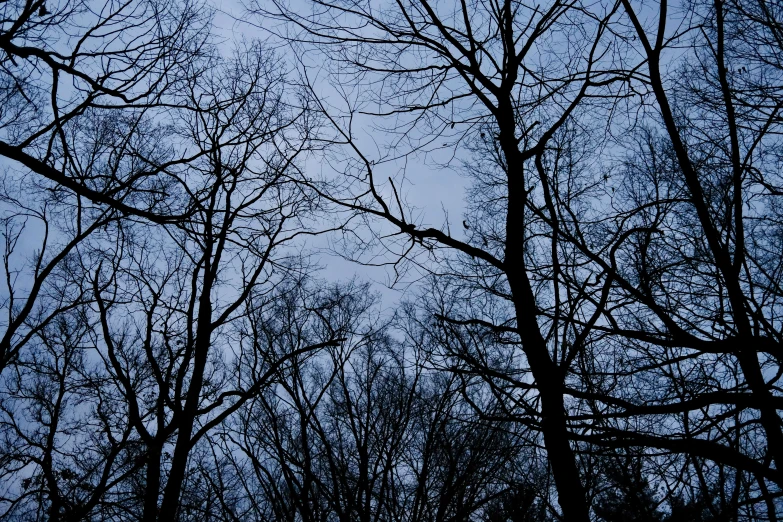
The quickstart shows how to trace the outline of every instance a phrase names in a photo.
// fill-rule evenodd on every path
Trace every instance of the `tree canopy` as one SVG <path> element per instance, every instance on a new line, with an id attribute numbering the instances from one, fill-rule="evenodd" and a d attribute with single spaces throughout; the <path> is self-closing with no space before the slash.
<path id="1" fill-rule="evenodd" d="M 224 5 L 178 0 L 5 0 L 0 3 L 0 232 L 4 276 L 0 301 L 0 520 L 18 521 L 204 521 L 585 522 L 776 521 L 783 508 L 783 199 L 783 3 L 779 0 L 598 1 L 554 0 L 539 5 L 515 0 L 266 0 Z M 371 274 L 380 267 L 398 292 L 390 304 Z M 438 206 L 456 193 L 463 201 L 457 210 Z M 344 277 L 333 267 L 347 260 L 355 275 Z M 238 36 L 226 35 L 219 19 L 231 19 Z"/>

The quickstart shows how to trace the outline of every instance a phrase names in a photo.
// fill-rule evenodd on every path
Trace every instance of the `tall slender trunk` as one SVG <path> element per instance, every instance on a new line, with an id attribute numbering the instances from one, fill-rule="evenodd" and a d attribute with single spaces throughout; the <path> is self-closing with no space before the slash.
<path id="1" fill-rule="evenodd" d="M 199 299 L 199 308 L 196 332 L 193 368 L 184 407 L 180 414 L 177 424 L 177 437 L 170 470 L 164 491 L 158 519 L 162 522 L 173 522 L 176 516 L 179 500 L 187 466 L 188 459 L 192 444 L 192 435 L 203 385 L 204 371 L 206 366 L 208 353 L 211 342 L 212 316 L 211 293 L 213 278 L 209 264 L 204 267 L 204 282 L 201 295 Z"/>
<path id="2" fill-rule="evenodd" d="M 505 269 L 513 300 L 523 349 L 540 394 L 543 438 L 558 495 L 558 501 L 566 522 L 590 522 L 589 509 L 585 490 L 582 484 L 574 452 L 571 447 L 565 412 L 563 372 L 552 359 L 537 321 L 537 309 L 535 296 L 526 272 L 524 254 L 525 225 L 524 216 L 526 197 L 522 178 L 523 169 L 522 160 L 513 135 L 513 122 L 501 126 L 500 140 L 508 165 L 508 199 L 505 254 Z"/>
<path id="3" fill-rule="evenodd" d="M 753 337 L 753 331 L 745 310 L 745 297 L 741 287 L 738 271 L 734 269 L 728 249 L 723 247 L 710 216 L 699 177 L 693 166 L 676 124 L 660 74 L 658 58 L 656 54 L 649 61 L 650 74 L 654 92 L 659 105 L 666 129 L 677 157 L 678 162 L 690 192 L 691 201 L 695 208 L 703 231 L 717 268 L 724 279 L 732 312 L 740 337 L 748 340 L 735 354 L 749 388 L 756 399 L 756 406 L 760 413 L 760 422 L 766 433 L 768 451 L 772 454 L 778 473 L 777 484 L 783 484 L 783 430 L 772 400 L 772 395 L 763 377 Z M 737 246 L 738 253 L 742 250 L 744 246 Z"/>

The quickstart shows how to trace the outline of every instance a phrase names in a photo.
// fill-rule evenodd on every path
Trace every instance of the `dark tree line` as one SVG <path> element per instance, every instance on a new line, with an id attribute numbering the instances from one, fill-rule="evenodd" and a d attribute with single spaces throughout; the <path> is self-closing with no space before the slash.
<path id="1" fill-rule="evenodd" d="M 246 3 L 241 14 L 258 34 L 232 43 L 213 34 L 211 5 L 179 0 L 7 0 L 0 2 L 0 201 L 3 272 L 0 350 L 0 518 L 10 520 L 186 520 L 586 522 L 775 521 L 783 508 L 782 367 L 783 230 L 782 223 L 783 4 L 778 0 L 724 0 L 579 2 L 306 0 Z M 324 243 L 358 264 L 385 265 L 395 277 L 417 279 L 393 310 L 382 307 L 370 284 L 357 279 L 335 283 L 316 248 Z M 416 207 L 416 182 L 433 170 L 454 172 L 468 181 L 463 216 L 440 216 Z"/>

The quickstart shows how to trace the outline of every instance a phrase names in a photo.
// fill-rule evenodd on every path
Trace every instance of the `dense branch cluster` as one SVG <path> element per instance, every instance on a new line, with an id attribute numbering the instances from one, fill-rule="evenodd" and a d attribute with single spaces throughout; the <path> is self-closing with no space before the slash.
<path id="1" fill-rule="evenodd" d="M 200 521 L 589 522 L 777 521 L 783 510 L 783 144 L 783 4 L 780 0 L 599 1 L 557 0 L 536 4 L 510 0 L 272 0 L 239 5 L 242 26 L 258 34 L 232 42 L 213 34 L 212 6 L 177 0 L 0 0 L 0 231 L 4 279 L 0 297 L 0 520 Z M 407 290 L 392 309 L 384 308 L 368 281 L 330 278 L 323 245 L 359 267 L 384 265 Z M 466 180 L 463 214 L 456 219 L 420 207 L 438 196 L 416 193 L 416 185 L 436 169 Z"/>

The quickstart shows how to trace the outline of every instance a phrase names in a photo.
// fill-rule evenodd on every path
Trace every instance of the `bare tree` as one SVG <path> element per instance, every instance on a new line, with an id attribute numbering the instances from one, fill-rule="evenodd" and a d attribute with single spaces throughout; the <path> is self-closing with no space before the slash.
<path id="1" fill-rule="evenodd" d="M 783 426 L 780 419 L 781 323 L 780 147 L 783 9 L 769 0 L 637 4 L 633 2 L 421 1 L 317 0 L 289 5 L 282 0 L 248 6 L 292 48 L 301 79 L 294 84 L 272 48 L 249 42 L 221 58 L 203 5 L 164 1 L 45 3 L 41 0 L 0 4 L 0 155 L 6 160 L 0 195 L 4 272 L 0 349 L 0 475 L 10 486 L 0 491 L 1 516 L 16 520 L 522 520 L 777 520 L 783 484 Z M 327 233 L 349 258 L 423 275 L 411 298 L 389 319 L 375 307 L 368 284 L 355 283 L 319 288 L 310 237 Z M 434 224 L 405 199 L 414 168 L 457 170 L 469 180 L 464 216 Z"/>
<path id="2" fill-rule="evenodd" d="M 264 390 L 291 359 L 342 341 L 316 306 L 290 298 L 308 284 L 309 261 L 300 254 L 301 237 L 324 231 L 316 225 L 321 206 L 318 197 L 299 183 L 293 165 L 308 147 L 313 123 L 286 86 L 282 72 L 274 70 L 274 55 L 255 45 L 226 60 L 211 58 L 211 71 L 190 80 L 188 108 L 166 125 L 167 134 L 144 134 L 145 139 L 173 139 L 194 158 L 185 165 L 166 167 L 179 181 L 173 186 L 160 182 L 158 189 L 168 201 L 184 200 L 191 214 L 168 226 L 131 214 L 107 224 L 76 246 L 66 265 L 73 271 L 65 290 L 79 296 L 70 307 L 83 318 L 83 344 L 70 349 L 76 338 L 61 342 L 62 350 L 76 350 L 82 366 L 55 362 L 67 356 L 52 349 L 61 389 L 56 396 L 28 397 L 35 409 L 57 404 L 57 410 L 23 421 L 18 418 L 27 381 L 9 378 L 7 424 L 39 426 L 47 432 L 46 440 L 25 450 L 18 436 L 8 449 L 10 476 L 47 477 L 38 491 L 50 519 L 83 519 L 100 503 L 101 516 L 124 517 L 122 511 L 144 520 L 173 520 L 180 509 L 180 495 L 186 484 L 190 452 L 216 427 Z M 62 496 L 63 480 L 83 483 L 87 477 L 70 468 L 79 448 L 73 445 L 76 437 L 109 439 L 96 462 L 104 469 L 101 488 L 88 498 L 83 495 Z M 282 343 L 264 333 L 275 322 L 282 335 L 296 333 L 312 322 L 325 322 L 311 344 Z M 86 411 L 62 411 L 63 394 L 71 390 Z M 100 141 L 117 159 L 122 157 L 123 145 Z M 51 344 L 49 330 L 36 325 L 31 334 Z M 84 424 L 66 428 L 70 414 L 86 419 Z M 43 382 L 49 374 L 43 360 L 35 369 Z M 74 384 L 84 373 L 91 375 L 85 385 Z M 47 284 L 56 287 L 57 278 L 48 278 Z M 51 453 L 58 452 L 61 460 L 55 463 Z M 89 423 L 90 415 L 102 422 Z M 38 462 L 31 470 L 25 463 Z"/>
<path id="3" fill-rule="evenodd" d="M 567 276 L 585 281 L 571 248 L 559 240 L 561 212 L 567 212 L 568 222 L 586 218 L 585 199 L 595 197 L 596 178 L 555 177 L 551 172 L 551 140 L 568 132 L 567 125 L 587 106 L 599 113 L 616 98 L 627 93 L 626 80 L 636 74 L 612 54 L 612 32 L 607 29 L 619 6 L 591 6 L 556 1 L 542 7 L 510 2 L 470 2 L 451 7 L 428 2 L 391 4 L 378 7 L 366 2 L 314 2 L 313 17 L 279 4 L 277 14 L 301 30 L 291 38 L 314 45 L 335 57 L 336 78 L 354 78 L 362 93 L 357 110 L 396 119 L 395 132 L 404 136 L 394 154 L 428 150 L 437 138 L 449 148 L 467 142 L 496 160 L 489 167 L 477 165 L 494 196 L 492 224 L 469 219 L 463 222 L 465 235 L 446 227 L 428 228 L 407 217 L 393 182 L 383 190 L 374 174 L 378 165 L 355 145 L 353 128 L 338 124 L 337 139 L 352 149 L 356 162 L 345 167 L 355 190 L 352 198 L 331 194 L 357 213 L 379 217 L 392 224 L 412 245 L 418 240 L 430 249 L 446 247 L 461 255 L 467 286 L 492 287 L 485 302 L 494 312 L 442 318 L 455 325 L 483 321 L 492 329 L 506 330 L 516 336 L 534 383 L 541 430 L 560 496 L 563 515 L 569 520 L 589 520 L 589 509 L 566 419 L 566 376 L 600 314 L 601 288 L 566 296 L 559 282 Z M 573 333 L 575 342 L 568 348 L 560 343 Z M 411 142 L 411 150 L 397 150 Z"/>
<path id="4" fill-rule="evenodd" d="M 375 239 L 398 256 L 413 258 L 419 243 L 432 257 L 420 264 L 441 279 L 432 311 L 455 339 L 449 353 L 516 401 L 515 417 L 540 429 L 566 520 L 588 520 L 593 448 L 650 448 L 694 460 L 681 469 L 705 465 L 735 470 L 747 503 L 767 508 L 750 516 L 774 517 L 780 483 L 776 461 L 782 425 L 777 410 L 778 350 L 777 297 L 779 256 L 769 255 L 777 249 L 779 34 L 778 7 L 769 4 L 689 3 L 670 10 L 663 1 L 657 14 L 637 10 L 631 3 L 527 5 L 519 2 L 389 3 L 315 1 L 310 12 L 278 2 L 275 9 L 257 8 L 289 23 L 285 37 L 305 49 L 330 55 L 329 71 L 336 82 L 348 83 L 342 108 L 321 103 L 335 128 L 335 142 L 347 152 L 333 162 L 340 189 L 350 187 L 350 197 L 325 184 L 321 192 L 377 229 Z M 400 181 L 381 182 L 379 172 L 396 157 L 432 157 L 439 149 L 453 152 L 443 166 L 461 166 L 474 180 L 462 226 L 420 224 L 404 203 Z M 375 115 L 378 131 L 391 133 L 391 144 L 376 158 L 356 139 L 361 114 Z M 493 334 L 502 342 L 483 349 L 472 337 Z"/>
<path id="5" fill-rule="evenodd" d="M 513 424 L 505 418 L 492 418 L 491 404 L 453 372 L 436 371 L 428 361 L 430 341 L 417 323 L 406 319 L 404 330 L 365 324 L 344 349 L 332 351 L 330 358 L 313 358 L 291 367 L 291 373 L 281 378 L 278 390 L 259 397 L 224 435 L 224 455 L 228 457 L 254 503 L 253 516 L 293 520 L 354 520 L 421 521 L 476 520 L 494 516 L 496 521 L 515 510 L 499 500 L 527 497 L 527 509 L 535 505 L 546 508 L 548 492 L 535 491 L 538 467 Z M 486 401 L 486 416 L 478 415 L 471 402 Z M 343 296 L 345 300 L 363 303 L 355 297 Z M 528 520 L 545 520 L 532 514 Z"/>
<path id="6" fill-rule="evenodd" d="M 78 195 L 88 201 L 159 221 L 173 219 L 183 209 L 174 209 L 155 195 L 154 184 L 168 177 L 166 169 L 187 159 L 168 157 L 163 164 L 154 156 L 145 156 L 131 141 L 137 133 L 145 133 L 148 129 L 136 127 L 148 118 L 163 117 L 171 107 L 184 107 L 181 91 L 210 65 L 201 58 L 210 53 L 209 12 L 196 4 L 173 2 L 50 2 L 37 0 L 3 2 L 0 34 L 3 111 L 1 119 L 0 155 L 21 164 L 56 187 Z M 69 139 L 69 128 L 80 127 L 88 132 L 87 123 L 96 110 L 111 113 L 110 119 L 125 122 L 125 155 L 137 153 L 138 168 L 129 171 L 111 163 L 100 172 L 90 171 L 78 143 Z"/>

